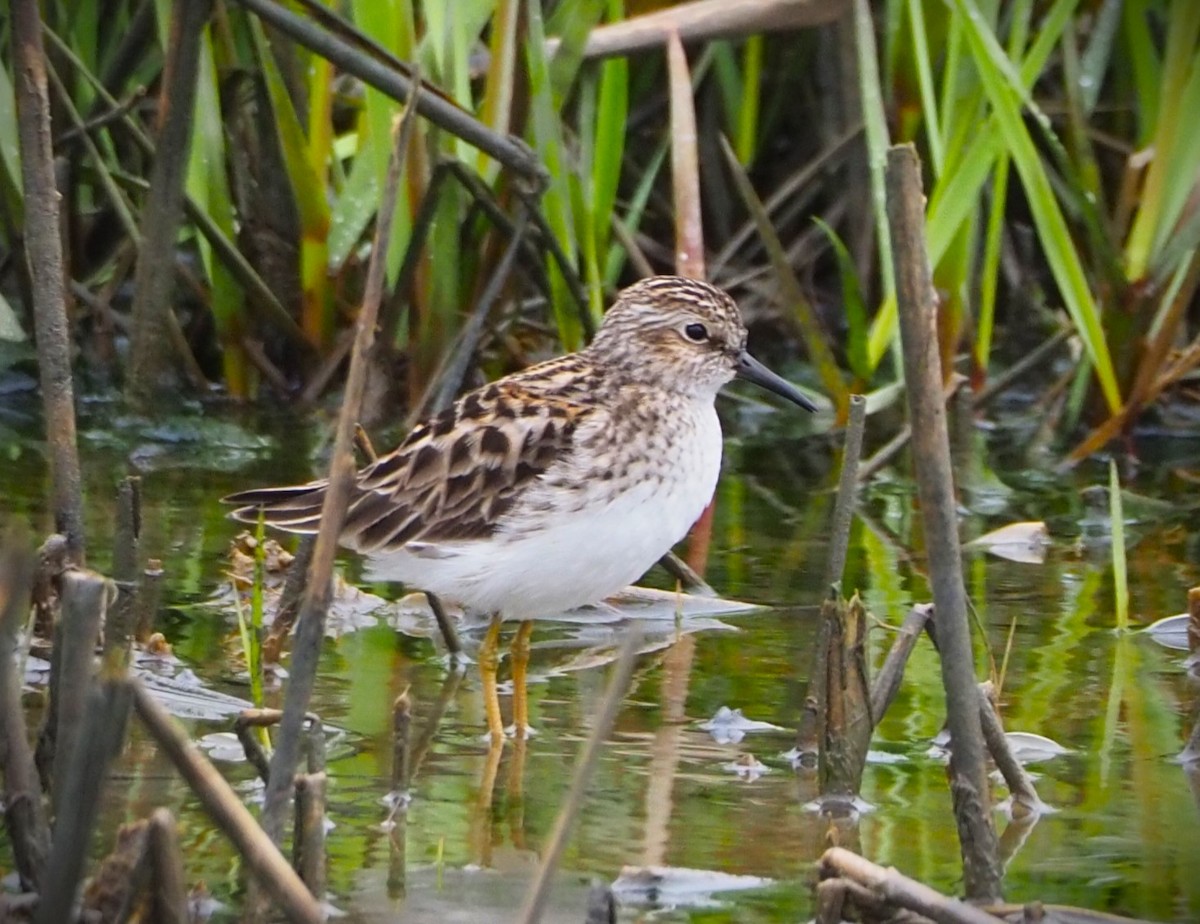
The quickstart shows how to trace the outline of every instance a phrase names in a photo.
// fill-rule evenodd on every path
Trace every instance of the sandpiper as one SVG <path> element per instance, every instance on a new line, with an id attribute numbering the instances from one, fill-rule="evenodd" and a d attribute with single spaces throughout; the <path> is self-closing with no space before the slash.
<path id="1" fill-rule="evenodd" d="M 811 411 L 816 407 L 802 392 L 755 360 L 746 350 L 747 332 L 733 298 L 711 284 L 683 277 L 661 276 L 645 279 L 620 292 L 589 347 L 500 379 L 462 397 L 451 408 L 415 426 L 398 448 L 359 470 L 341 535 L 342 544 L 365 555 L 369 579 L 397 581 L 459 604 L 469 612 L 494 618 L 488 641 L 495 646 L 501 619 L 523 620 L 517 639 L 527 644 L 529 620 L 597 601 L 635 581 L 687 533 L 713 496 L 720 468 L 722 436 L 714 404 L 717 391 L 736 376 L 751 381 Z M 302 485 L 242 491 L 225 498 L 239 520 L 256 523 L 261 513 L 268 524 L 296 533 L 316 533 L 327 482 L 317 481 Z M 492 736 L 500 734 L 498 708 L 488 704 Z"/>

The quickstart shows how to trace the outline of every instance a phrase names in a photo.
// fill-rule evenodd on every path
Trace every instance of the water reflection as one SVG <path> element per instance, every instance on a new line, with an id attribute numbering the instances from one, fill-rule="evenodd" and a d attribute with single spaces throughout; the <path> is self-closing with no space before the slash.
<path id="1" fill-rule="evenodd" d="M 808 918 L 812 862 L 832 843 L 846 846 L 951 893 L 960 885 L 958 853 L 942 762 L 926 752 L 944 717 L 938 661 L 925 641 L 918 645 L 898 697 L 871 745 L 904 760 L 867 765 L 862 796 L 875 809 L 850 820 L 814 814 L 815 777 L 786 759 L 806 690 L 829 508 L 828 471 L 808 466 L 799 443 L 750 437 L 734 444 L 719 492 L 709 579 L 727 597 L 784 606 L 751 614 L 658 621 L 602 759 L 555 887 L 549 920 L 580 921 L 593 876 L 611 883 L 625 866 L 715 871 L 770 881 L 748 892 L 712 892 L 695 902 L 715 904 L 702 913 L 680 908 L 667 920 L 762 921 Z M 979 654 L 979 671 L 1004 675 L 1001 709 L 1007 730 L 1046 735 L 1071 751 L 1036 766 L 1038 794 L 1059 811 L 1029 826 L 998 819 L 1007 864 L 1006 897 L 1075 904 L 1160 920 L 1199 920 L 1200 788 L 1195 772 L 1176 762 L 1200 707 L 1181 655 L 1145 637 L 1115 637 L 1107 553 L 1084 540 L 1090 510 L 1079 491 L 1106 478 L 1099 465 L 1064 483 L 1016 472 L 989 473 L 1007 486 L 964 510 L 964 535 L 974 536 L 1016 520 L 1046 520 L 1052 542 L 1044 565 L 1005 561 L 974 550 L 966 558 L 968 589 L 993 655 Z M 330 761 L 330 899 L 355 922 L 403 915 L 405 921 L 506 920 L 519 905 L 604 687 L 605 666 L 623 626 L 592 621 L 537 626 L 531 664 L 532 741 L 488 749 L 477 676 L 448 671 L 427 623 L 394 605 L 327 644 L 314 707 L 345 743 Z M 310 475 L 310 433 L 286 425 L 263 450 L 232 439 L 234 455 L 208 461 L 194 451 L 135 454 L 144 474 L 146 552 L 165 561 L 167 610 L 160 622 L 178 657 L 215 690 L 243 699 L 248 695 L 229 656 L 234 615 L 203 604 L 222 586 L 227 546 L 236 532 L 215 499 L 245 483 L 277 483 Z M 873 615 L 894 624 L 928 594 L 910 484 L 887 471 L 865 491 L 844 585 L 859 589 Z M 135 732 L 118 772 L 126 783 L 107 792 L 110 826 L 164 804 L 180 813 L 189 876 L 233 904 L 242 893 L 239 867 L 154 749 Z M 1200 583 L 1194 518 L 1141 521 L 1128 556 L 1133 615 L 1142 625 L 1183 610 L 1185 588 Z M 104 569 L 113 488 L 129 457 L 128 446 L 85 444 L 92 564 Z M 0 470 L 5 512 L 48 530 L 38 449 L 24 441 Z M 407 689 L 412 713 L 407 807 L 394 811 L 393 704 Z M 782 728 L 723 744 L 699 726 L 724 705 Z M 751 780 L 726 768 L 748 753 L 768 770 Z M 242 763 L 221 765 L 253 798 L 252 772 Z M 892 639 L 875 630 L 868 651 L 875 665 Z M 195 735 L 229 729 L 223 722 L 198 721 Z M 1139 492 L 1153 494 L 1156 476 L 1148 472 Z M 392 602 L 398 589 L 365 587 Z M 355 563 L 347 558 L 344 576 L 355 582 Z"/>

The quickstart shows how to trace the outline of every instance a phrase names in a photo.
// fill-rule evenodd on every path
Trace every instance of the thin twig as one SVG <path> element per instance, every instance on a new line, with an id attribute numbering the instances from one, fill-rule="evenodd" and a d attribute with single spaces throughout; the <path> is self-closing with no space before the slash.
<path id="1" fill-rule="evenodd" d="M 572 826 L 580 809 L 603 743 L 610 733 L 631 678 L 637 650 L 641 640 L 639 632 L 634 631 L 627 635 L 617 658 L 604 698 L 596 715 L 591 732 L 576 763 L 570 786 L 543 849 L 542 860 L 537 873 L 528 890 L 522 911 L 518 919 L 523 924 L 535 924 L 540 920 L 547 896 L 550 880 L 556 868 Z"/>
<path id="2" fill-rule="evenodd" d="M 981 730 L 962 565 L 936 325 L 933 283 L 924 239 L 925 209 L 919 161 L 912 144 L 890 147 L 887 160 L 887 210 L 892 241 L 909 413 L 913 434 L 913 457 L 930 568 L 949 725 L 953 742 L 950 765 L 951 788 L 963 862 L 966 893 L 973 900 L 996 900 L 1002 895 L 996 836 L 990 815 L 984 744 Z"/>
<path id="3" fill-rule="evenodd" d="M 1038 796 L 1031 777 L 1014 755 L 1006 737 L 1002 723 L 993 701 L 994 687 L 989 681 L 978 684 L 981 726 L 988 749 L 1012 796 L 1014 805 L 1013 816 L 1040 815 L 1046 810 L 1046 806 Z"/>
<path id="4" fill-rule="evenodd" d="M 300 611 L 293 648 L 292 669 L 284 701 L 284 712 L 271 762 L 262 815 L 263 828 L 276 845 L 282 841 L 286 807 L 290 801 L 304 725 L 314 685 L 330 597 L 334 560 L 354 475 L 353 436 L 362 401 L 370 350 L 375 338 L 375 327 L 384 284 L 386 257 L 402 167 L 421 93 L 414 93 L 394 131 L 394 144 L 382 195 L 362 306 L 356 324 L 356 336 L 339 419 L 318 533 Z"/>
<path id="5" fill-rule="evenodd" d="M 832 523 L 829 560 L 826 575 L 826 584 L 840 583 L 848 551 L 849 537 L 857 494 L 857 475 L 861 454 L 864 435 L 866 414 L 866 399 L 861 395 L 851 395 L 842 459 L 842 465 Z"/>
<path id="6" fill-rule="evenodd" d="M 372 55 L 365 53 L 318 25 L 269 0 L 237 0 L 241 5 L 284 34 L 333 63 L 342 71 L 358 78 L 368 85 L 401 102 L 416 100 L 416 112 L 494 158 L 510 169 L 541 184 L 545 176 L 545 169 L 531 149 L 520 138 L 495 132 L 460 107 L 433 93 L 422 93 L 419 78 L 415 81 Z"/>
<path id="7" fill-rule="evenodd" d="M 186 733 L 139 680 L 133 679 L 134 705 L 143 724 L 178 770 L 211 818 L 233 843 L 250 871 L 265 888 L 277 905 L 292 921 L 317 924 L 325 919 L 320 906 L 244 805 L 242 799 L 192 742 Z"/>

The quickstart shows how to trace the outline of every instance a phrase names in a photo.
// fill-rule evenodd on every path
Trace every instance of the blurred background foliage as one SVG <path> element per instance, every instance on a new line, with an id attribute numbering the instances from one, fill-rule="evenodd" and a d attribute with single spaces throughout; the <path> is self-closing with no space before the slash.
<path id="1" fill-rule="evenodd" d="M 930 255 L 941 305 L 939 333 L 945 369 L 959 368 L 981 389 L 992 374 L 1057 335 L 1076 361 L 1043 391 L 1049 417 L 1082 457 L 1128 429 L 1145 411 L 1194 397 L 1200 342 L 1196 295 L 1200 274 L 1200 5 L 1188 0 L 904 0 L 808 3 L 820 25 L 763 33 L 750 11 L 784 22 L 795 1 L 725 5 L 727 17 L 748 16 L 725 37 L 687 40 L 697 129 L 698 181 L 708 276 L 738 296 L 757 340 L 776 362 L 807 356 L 788 372 L 821 388 L 840 411 L 850 390 L 893 396 L 900 366 L 882 195 L 882 163 L 887 144 L 912 140 L 925 163 Z M 451 4 L 396 0 L 303 1 L 287 8 L 348 44 L 357 55 L 407 77 L 496 133 L 522 137 L 546 170 L 540 177 L 519 174 L 432 121 L 421 119 L 409 148 L 388 259 L 388 284 L 366 421 L 421 411 L 465 385 L 585 342 L 615 289 L 646 273 L 673 271 L 675 219 L 693 207 L 672 190 L 669 80 L 662 42 L 638 49 L 619 32 L 662 4 L 616 0 L 464 0 Z M 243 0 L 218 0 L 204 32 L 186 183 L 189 207 L 174 249 L 177 333 L 170 346 L 184 389 L 314 402 L 338 379 L 363 282 L 399 102 L 261 21 Z M 168 0 L 46 0 L 43 6 L 74 330 L 86 390 L 120 382 L 128 361 L 139 213 L 147 189 L 173 4 Z M 5 64 L 0 81 L 0 364 L 32 362 L 9 24 L 0 19 Z M 674 6 L 682 30 L 713 7 L 703 3 Z"/>

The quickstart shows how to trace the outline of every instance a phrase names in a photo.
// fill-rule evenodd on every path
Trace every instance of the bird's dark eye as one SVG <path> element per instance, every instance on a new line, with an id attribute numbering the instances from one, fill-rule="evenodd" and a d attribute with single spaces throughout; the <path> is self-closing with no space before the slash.
<path id="1" fill-rule="evenodd" d="M 698 343 L 705 341 L 708 337 L 708 332 L 706 326 L 701 323 L 691 323 L 686 326 L 684 330 L 685 335 L 691 340 Z"/>

